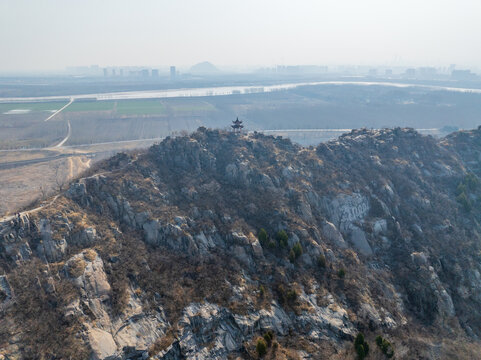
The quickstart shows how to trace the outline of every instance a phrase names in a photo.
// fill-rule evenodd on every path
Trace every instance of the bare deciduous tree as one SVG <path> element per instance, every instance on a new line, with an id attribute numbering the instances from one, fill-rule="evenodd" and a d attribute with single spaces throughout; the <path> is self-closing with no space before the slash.
<path id="1" fill-rule="evenodd" d="M 39 196 L 41 196 L 41 200 L 45 200 L 47 198 L 48 194 L 48 189 L 46 185 L 40 185 L 39 190 L 41 195 Z"/>
<path id="2" fill-rule="evenodd" d="M 62 192 L 64 187 L 66 183 L 66 178 L 64 174 L 62 173 L 61 164 L 60 162 L 53 165 L 53 167 L 55 171 L 55 179 L 56 187 L 59 192 Z"/>

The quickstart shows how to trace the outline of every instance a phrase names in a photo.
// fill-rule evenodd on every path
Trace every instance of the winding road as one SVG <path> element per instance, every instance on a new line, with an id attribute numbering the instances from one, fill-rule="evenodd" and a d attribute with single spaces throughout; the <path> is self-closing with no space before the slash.
<path id="1" fill-rule="evenodd" d="M 65 143 L 70 138 L 71 134 L 71 126 L 70 121 L 71 120 L 67 119 L 68 130 L 67 135 L 62 141 L 57 144 L 58 145 L 53 146 L 53 148 L 58 148 L 62 147 Z"/>

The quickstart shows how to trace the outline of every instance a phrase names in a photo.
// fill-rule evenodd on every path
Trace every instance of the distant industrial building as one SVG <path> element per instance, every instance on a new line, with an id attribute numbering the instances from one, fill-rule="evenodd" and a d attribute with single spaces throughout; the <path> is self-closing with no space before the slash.
<path id="1" fill-rule="evenodd" d="M 409 77 L 415 77 L 416 75 L 416 69 L 412 68 L 407 68 L 409 69 L 406 69 L 405 75 Z"/>
<path id="2" fill-rule="evenodd" d="M 471 70 L 454 70 L 451 72 L 451 76 L 453 79 L 460 80 L 471 80 L 475 78 L 476 76 L 476 74 L 472 73 Z"/>
<path id="3" fill-rule="evenodd" d="M 157 69 L 152 69 L 151 75 L 156 78 L 159 77 L 159 70 Z"/>
<path id="4" fill-rule="evenodd" d="M 116 74 L 116 69 L 112 69 L 112 76 L 114 76 L 115 78 Z"/>
<path id="5" fill-rule="evenodd" d="M 171 66 L 170 69 L 170 78 L 172 81 L 175 80 L 176 76 L 176 68 L 175 66 Z"/>
<path id="6" fill-rule="evenodd" d="M 369 73 L 368 71 L 369 76 L 376 76 L 377 74 L 377 69 L 369 69 Z"/>
<path id="7" fill-rule="evenodd" d="M 106 68 L 104 68 L 103 71 L 104 76 L 107 77 L 108 75 L 108 69 Z"/>
<path id="8" fill-rule="evenodd" d="M 388 76 L 392 76 L 393 74 L 393 73 L 392 69 L 386 69 L 385 71 L 385 75 Z"/>
<path id="9" fill-rule="evenodd" d="M 149 75 L 149 71 L 148 69 L 145 69 L 141 70 L 141 76 L 144 77 L 148 77 Z"/>
<path id="10" fill-rule="evenodd" d="M 120 69 L 119 72 L 120 76 L 123 76 L 124 72 L 123 69 Z"/>

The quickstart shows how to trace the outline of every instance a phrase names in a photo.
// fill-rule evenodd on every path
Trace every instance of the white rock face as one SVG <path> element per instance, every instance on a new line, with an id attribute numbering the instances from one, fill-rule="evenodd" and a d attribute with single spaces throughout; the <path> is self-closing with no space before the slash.
<path id="1" fill-rule="evenodd" d="M 385 219 L 381 219 L 374 222 L 373 229 L 375 235 L 384 234 L 387 232 L 387 222 Z"/>
<path id="2" fill-rule="evenodd" d="M 50 223 L 47 219 L 41 219 L 38 224 L 38 227 L 42 240 L 37 247 L 37 252 L 49 262 L 60 261 L 65 253 L 67 248 L 67 243 L 65 239 L 55 240 L 52 237 L 52 231 Z"/>
<path id="3" fill-rule="evenodd" d="M 139 300 L 130 292 L 130 299 L 126 309 L 119 319 L 115 319 L 112 323 L 112 332 L 114 335 L 114 339 L 117 344 L 119 351 L 126 346 L 142 350 L 146 350 L 159 338 L 163 336 L 168 325 L 159 313 L 146 314 Z"/>
<path id="4" fill-rule="evenodd" d="M 442 314 L 445 316 L 455 316 L 455 310 L 453 302 L 451 297 L 444 287 L 439 278 L 433 267 L 429 266 L 427 270 L 430 274 L 430 285 L 431 289 L 433 289 L 437 299 L 440 314 Z"/>
<path id="5" fill-rule="evenodd" d="M 140 302 L 129 288 L 129 300 L 126 308 L 120 316 L 114 318 L 109 315 L 110 311 L 107 300 L 111 293 L 111 287 L 108 281 L 101 258 L 92 250 L 84 252 L 75 255 L 66 262 L 66 269 L 72 262 L 85 261 L 85 268 L 82 274 L 71 280 L 79 288 L 81 296 L 65 308 L 65 316 L 81 315 L 88 308 L 89 313 L 94 316 L 95 321 L 91 323 L 88 316 L 84 316 L 87 336 L 92 353 L 92 359 L 105 359 L 111 356 L 121 354 L 124 347 L 132 347 L 138 350 L 145 350 L 159 338 L 163 336 L 168 325 L 164 318 L 162 311 L 150 312 L 145 312 Z"/>
<path id="6" fill-rule="evenodd" d="M 328 337 L 334 341 L 346 338 L 351 338 L 355 334 L 355 330 L 348 317 L 346 310 L 336 304 L 332 295 L 328 296 L 328 306 L 318 306 L 316 294 L 307 295 L 302 291 L 298 297 L 309 306 L 310 310 L 304 311 L 300 314 L 288 313 L 274 301 L 271 304 L 270 308 L 251 312 L 246 315 L 233 314 L 227 309 L 211 303 L 193 303 L 186 307 L 178 323 L 180 336 L 178 341 L 157 357 L 161 359 L 169 359 L 180 358 L 173 355 L 181 353 L 188 359 L 226 359 L 228 352 L 240 350 L 244 341 L 259 332 L 270 329 L 280 336 L 286 336 L 296 326 L 301 326 L 298 330 L 311 340 L 317 341 Z"/>
<path id="7" fill-rule="evenodd" d="M 354 222 L 363 220 L 369 211 L 370 207 L 368 198 L 359 193 L 354 193 L 350 195 L 341 194 L 334 198 L 332 201 L 326 200 L 325 205 L 327 211 L 333 224 L 339 228 L 341 232 L 346 232 L 350 230 Z"/>
<path id="8" fill-rule="evenodd" d="M 357 227 L 353 227 L 351 234 L 351 241 L 354 247 L 362 254 L 367 256 L 372 255 L 373 252 L 369 244 L 365 235 L 364 231 Z"/>
<path id="9" fill-rule="evenodd" d="M 107 357 L 115 355 L 117 348 L 117 346 L 111 334 L 110 333 L 100 329 L 90 327 L 87 323 L 87 331 L 89 342 L 92 352 L 91 356 L 92 360 L 102 360 L 107 358 Z"/>
<path id="10" fill-rule="evenodd" d="M 347 245 L 342 235 L 338 230 L 335 225 L 330 222 L 326 221 L 322 224 L 322 233 L 324 236 L 326 238 L 337 246 L 341 248 L 345 248 L 348 246 Z"/>

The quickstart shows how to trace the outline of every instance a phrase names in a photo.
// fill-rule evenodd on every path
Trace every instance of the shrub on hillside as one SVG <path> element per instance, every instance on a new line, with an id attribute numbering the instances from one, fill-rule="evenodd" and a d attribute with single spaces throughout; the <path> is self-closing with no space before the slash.
<path id="1" fill-rule="evenodd" d="M 262 285 L 260 285 L 259 290 L 259 294 L 261 298 L 264 298 L 265 296 L 265 287 Z"/>
<path id="2" fill-rule="evenodd" d="M 265 229 L 261 228 L 258 234 L 258 239 L 261 244 L 263 247 L 267 245 L 268 243 L 268 235 Z"/>
<path id="3" fill-rule="evenodd" d="M 269 330 L 265 333 L 264 333 L 263 337 L 269 347 L 271 346 L 274 335 L 272 331 L 273 330 Z"/>
<path id="4" fill-rule="evenodd" d="M 300 257 L 302 255 L 303 251 L 301 244 L 298 242 L 293 246 L 292 250 L 294 251 L 296 258 Z"/>
<path id="5" fill-rule="evenodd" d="M 281 248 L 286 248 L 288 245 L 288 236 L 285 230 L 280 230 L 282 231 L 278 231 L 276 235 L 276 238 Z"/>
<path id="6" fill-rule="evenodd" d="M 368 355 L 369 351 L 369 346 L 367 342 L 365 340 L 363 333 L 358 333 L 358 334 L 355 339 L 354 344 L 355 349 L 359 360 L 362 360 Z"/>
<path id="7" fill-rule="evenodd" d="M 298 241 L 292 248 L 290 251 L 289 256 L 289 260 L 292 262 L 294 262 L 297 258 L 301 256 L 303 252 L 301 244 Z"/>
<path id="8" fill-rule="evenodd" d="M 266 341 L 262 338 L 259 338 L 257 342 L 256 348 L 257 354 L 258 352 L 259 357 L 263 357 L 267 352 L 267 345 Z"/>
<path id="9" fill-rule="evenodd" d="M 317 260 L 317 263 L 319 267 L 324 268 L 326 267 L 326 260 L 325 256 L 321 254 L 321 256 L 320 254 Z"/>
<path id="10" fill-rule="evenodd" d="M 376 337 L 376 343 L 384 354 L 385 354 L 387 358 L 392 358 L 394 355 L 394 350 L 391 343 L 387 340 L 382 338 L 380 335 Z"/>

